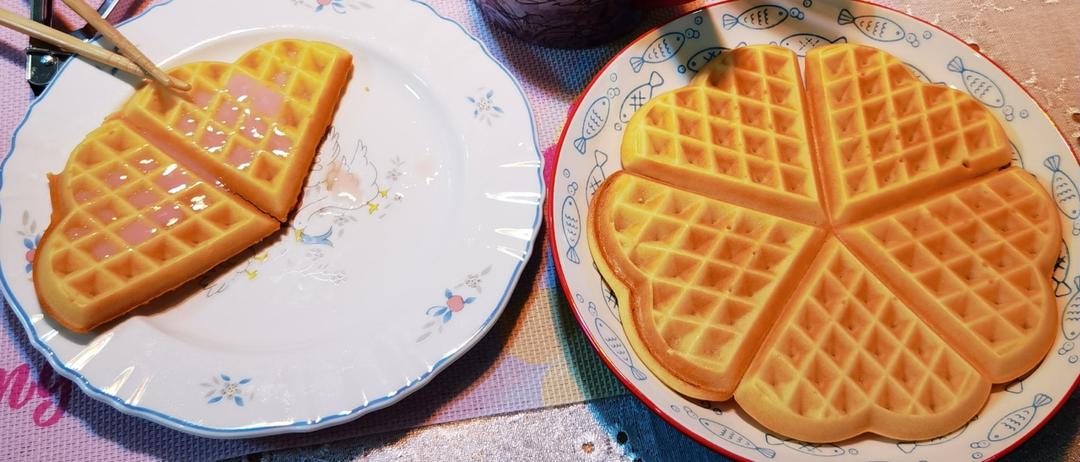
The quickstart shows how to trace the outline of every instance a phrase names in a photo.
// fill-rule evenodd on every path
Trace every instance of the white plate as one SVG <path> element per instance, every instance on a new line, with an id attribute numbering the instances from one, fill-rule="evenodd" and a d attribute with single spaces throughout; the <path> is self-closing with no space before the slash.
<path id="1" fill-rule="evenodd" d="M 34 343 L 60 372 L 75 381 L 85 392 L 121 410 L 192 434 L 228 438 L 313 430 L 347 421 L 396 401 L 419 388 L 481 338 L 501 312 L 531 252 L 541 217 L 541 162 L 525 97 L 512 76 L 457 24 L 418 2 L 394 0 L 183 0 L 156 7 L 121 28 L 151 57 L 168 65 L 210 59 L 230 61 L 262 42 L 285 37 L 326 40 L 353 52 L 355 70 L 291 226 L 269 246 L 244 255 L 236 264 L 186 289 L 173 306 L 141 310 L 96 335 L 72 335 L 43 316 L 26 265 L 35 240 L 50 220 L 45 173 L 61 171 L 72 147 L 133 92 L 131 86 L 82 61 L 73 61 L 33 106 L 18 131 L 3 168 L 0 195 L 0 270 L 5 294 Z"/>
<path id="2" fill-rule="evenodd" d="M 978 418 L 959 431 L 929 442 L 901 442 L 866 436 L 839 444 L 813 445 L 772 436 L 743 414 L 733 402 L 712 404 L 690 401 L 661 384 L 626 343 L 614 299 L 601 283 L 582 228 L 594 190 L 605 177 L 620 169 L 619 150 L 623 126 L 635 109 L 654 96 L 685 85 L 715 51 L 744 44 L 777 43 L 805 55 L 804 45 L 820 45 L 840 39 L 880 47 L 915 67 L 921 78 L 971 91 L 1001 119 L 1014 145 L 1014 157 L 1048 188 L 1055 175 L 1070 184 L 1080 177 L 1080 167 L 1064 139 L 1032 98 L 1000 68 L 956 38 L 930 24 L 883 7 L 848 0 L 754 1 L 721 3 L 688 14 L 646 34 L 616 55 L 583 93 L 561 139 L 553 171 L 552 190 L 546 212 L 552 228 L 551 236 L 559 275 L 583 330 L 611 369 L 642 400 L 674 426 L 708 446 L 738 458 L 810 461 L 826 457 L 853 460 L 981 460 L 1001 455 L 1031 435 L 1066 401 L 1080 372 L 1075 341 L 1080 332 L 1077 320 L 1065 320 L 1048 358 L 1026 379 L 997 387 Z M 1080 198 L 1074 196 L 1059 204 L 1065 229 L 1064 267 L 1055 273 L 1060 307 L 1080 302 L 1077 271 L 1068 265 L 1068 249 L 1080 249 Z M 1053 158 L 1060 162 L 1060 169 L 1052 172 Z"/>

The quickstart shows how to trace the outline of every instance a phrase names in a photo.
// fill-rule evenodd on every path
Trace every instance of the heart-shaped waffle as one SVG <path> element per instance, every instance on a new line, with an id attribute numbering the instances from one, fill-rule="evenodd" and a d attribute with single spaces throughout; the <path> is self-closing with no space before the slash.
<path id="1" fill-rule="evenodd" d="M 642 107 L 627 124 L 621 150 L 624 169 L 647 172 L 652 177 L 684 187 L 688 190 L 807 223 L 824 224 L 825 218 L 819 200 L 812 165 L 802 86 L 795 55 L 771 47 L 745 47 L 738 52 L 719 56 L 701 71 L 690 86 L 658 96 Z"/>
<path id="2" fill-rule="evenodd" d="M 185 156 L 265 212 L 283 221 L 295 204 L 314 157 L 316 148 L 326 130 L 351 69 L 351 55 L 343 49 L 325 43 L 295 40 L 279 40 L 262 45 L 246 53 L 234 63 L 201 62 L 184 65 L 169 71 L 170 75 L 191 83 L 194 89 L 183 94 L 151 84 L 137 92 L 121 110 L 122 115 L 158 144 L 170 144 L 179 148 L 170 154 Z"/>
<path id="3" fill-rule="evenodd" d="M 952 428 L 956 416 L 972 416 L 981 408 L 990 390 L 990 382 L 965 360 L 907 306 L 895 296 L 836 239 L 828 239 L 814 261 L 736 392 L 736 400 L 746 412 L 773 430 L 786 435 L 799 435 L 803 441 L 829 441 L 843 439 L 868 431 L 903 440 L 927 439 L 927 429 Z"/>
<path id="4" fill-rule="evenodd" d="M 235 195 L 195 175 L 143 137 L 123 121 L 111 120 L 92 132 L 74 150 L 63 172 L 49 178 L 53 207 L 51 223 L 42 238 L 33 263 L 33 280 L 44 312 L 72 331 L 85 332 L 195 277 L 279 229 L 279 223 Z"/>
<path id="5" fill-rule="evenodd" d="M 995 383 L 1011 380 L 1031 370 L 1051 346 L 1057 324 L 1056 305 L 1048 276 L 1056 261 L 1061 234 L 1056 208 L 1046 190 L 1030 175 L 1018 168 L 1010 168 L 983 177 L 925 201 L 906 205 L 893 213 L 847 227 L 839 232 L 841 238 L 865 261 L 874 261 L 874 267 L 924 320 L 931 324 Z"/>
<path id="6" fill-rule="evenodd" d="M 621 319 L 629 342 L 651 371 L 674 390 L 695 398 L 720 401 L 732 396 L 759 423 L 790 438 L 827 443 L 869 432 L 907 440 L 942 436 L 969 421 L 986 401 L 992 384 L 1011 380 L 1031 370 L 1048 352 L 1058 320 L 1049 281 L 1060 236 L 1060 222 L 1048 193 L 1020 168 L 993 171 L 1009 163 L 1008 143 L 997 120 L 971 97 L 946 87 L 918 83 L 903 64 L 878 49 L 848 44 L 818 48 L 806 55 L 810 118 L 777 102 L 802 100 L 789 93 L 799 85 L 772 85 L 784 56 L 794 64 L 795 54 L 775 46 L 741 47 L 714 61 L 686 87 L 659 96 L 632 117 L 621 149 L 627 173 L 614 174 L 602 185 L 589 208 L 588 238 L 600 272 L 620 300 Z M 803 169 L 821 195 L 800 195 L 754 176 L 734 177 L 717 165 L 738 165 L 747 173 L 763 156 L 758 146 L 781 146 L 795 127 L 810 127 L 802 141 L 809 158 L 768 155 L 780 179 L 788 167 Z M 737 143 L 720 134 L 734 124 Z M 799 82 L 798 69 L 792 65 L 789 82 Z M 745 132 L 769 142 L 749 143 Z M 812 214 L 829 211 L 819 222 Z"/>
<path id="7" fill-rule="evenodd" d="M 641 355 L 650 369 L 666 378 L 664 382 L 686 395 L 712 400 L 730 399 L 742 374 L 797 279 L 784 275 L 798 273 L 806 266 L 820 242 L 823 230 L 667 186 L 636 174 L 618 172 L 603 183 L 589 210 L 590 245 L 609 258 L 596 260 L 604 274 L 616 274 L 626 285 L 611 285 L 622 304 L 624 325 L 631 322 L 634 327 L 625 329 L 632 344 L 644 346 L 651 354 Z"/>
<path id="8" fill-rule="evenodd" d="M 933 191 L 986 173 L 1010 163 L 1011 153 L 1007 138 L 1000 124 L 970 95 L 941 86 L 920 82 L 908 67 L 893 56 L 871 47 L 847 45 L 818 49 L 806 56 L 806 80 L 812 110 L 824 196 L 833 224 L 850 223 L 891 208 L 925 191 Z"/>

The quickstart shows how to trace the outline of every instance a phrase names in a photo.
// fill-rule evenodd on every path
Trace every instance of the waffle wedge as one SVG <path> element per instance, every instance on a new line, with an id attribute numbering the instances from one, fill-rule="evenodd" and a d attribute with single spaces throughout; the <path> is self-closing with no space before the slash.
<path id="1" fill-rule="evenodd" d="M 44 312 L 70 330 L 84 333 L 199 275 L 279 229 L 279 223 L 235 195 L 195 175 L 152 144 L 123 121 L 111 120 L 92 132 L 74 150 L 62 174 L 49 177 L 53 205 L 52 220 L 34 257 L 33 278 Z"/>
<path id="2" fill-rule="evenodd" d="M 867 431 L 907 441 L 931 438 L 951 432 L 966 423 L 983 405 L 990 394 L 990 381 L 969 363 L 835 239 L 831 238 L 824 244 L 734 395 L 741 408 L 769 429 L 802 441 L 821 442 L 845 439 Z"/>
<path id="3" fill-rule="evenodd" d="M 648 367 L 677 391 L 701 399 L 728 400 L 767 331 L 792 285 L 796 283 L 820 242 L 822 230 L 679 190 L 634 174 L 619 172 L 608 179 L 594 197 L 588 218 L 590 245 L 603 275 L 621 300 L 622 320 L 628 339 Z"/>
<path id="4" fill-rule="evenodd" d="M 1051 346 L 1057 326 L 1057 305 L 1048 279 L 1058 254 L 1061 231 L 1055 206 L 1046 190 L 1020 168 L 1009 169 L 978 178 L 926 201 L 912 203 L 891 214 L 843 229 L 839 234 L 864 261 L 870 261 L 898 296 L 909 304 L 915 312 L 933 326 L 996 384 L 1011 380 L 1034 368 Z"/>
<path id="5" fill-rule="evenodd" d="M 737 49 L 717 57 L 704 68 L 690 85 L 655 97 L 633 115 L 626 128 L 621 149 L 622 161 L 625 169 L 681 186 L 695 192 L 802 222 L 821 225 L 825 223 L 824 213 L 819 203 L 811 156 L 802 85 L 796 54 L 783 48 L 767 46 L 750 46 Z"/>
<path id="6" fill-rule="evenodd" d="M 280 220 L 284 220 L 295 204 L 314 157 L 317 146 L 326 131 L 351 69 L 351 55 L 343 49 L 325 43 L 296 40 L 279 40 L 262 45 L 246 53 L 234 63 L 202 62 L 185 65 L 170 70 L 169 74 L 194 85 L 190 93 L 180 94 L 156 85 L 146 85 L 121 110 L 120 116 L 130 121 L 157 144 L 177 147 L 169 154 L 185 156 L 228 186 L 231 190 Z"/>
<path id="7" fill-rule="evenodd" d="M 873 47 L 845 44 L 822 47 L 808 53 L 806 59 L 806 80 L 818 149 L 818 160 L 826 204 L 834 224 L 850 223 L 880 211 L 890 209 L 912 197 L 966 180 L 1009 164 L 1011 160 L 1009 142 L 1001 126 L 989 111 L 968 94 L 940 85 L 925 84 L 917 80 L 909 68 L 893 56 Z"/>

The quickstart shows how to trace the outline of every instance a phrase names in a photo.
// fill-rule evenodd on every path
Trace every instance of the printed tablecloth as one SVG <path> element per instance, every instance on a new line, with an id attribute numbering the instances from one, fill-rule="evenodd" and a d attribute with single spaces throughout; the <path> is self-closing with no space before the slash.
<path id="1" fill-rule="evenodd" d="M 536 447 L 568 448 L 565 454 L 589 458 L 613 453 L 597 450 L 604 440 L 608 446 L 626 444 L 626 425 L 652 436 L 634 439 L 640 444 L 696 445 L 651 415 L 610 375 L 582 335 L 557 284 L 546 236 L 542 240 L 502 318 L 490 333 L 473 349 L 424 388 L 394 406 L 343 425 L 313 433 L 246 440 L 218 441 L 190 436 L 116 411 L 83 395 L 74 385 L 52 373 L 5 305 L 0 320 L 0 460 L 114 460 L 149 459 L 210 460 L 344 440 L 396 446 L 407 459 L 422 457 L 430 443 L 453 433 L 455 448 L 443 454 L 452 458 L 477 458 L 489 453 L 476 451 L 495 429 L 507 448 Z M 1016 77 L 1035 97 L 1074 144 L 1080 142 L 1080 23 L 1080 2 L 1073 0 L 1017 0 L 998 4 L 985 0 L 946 3 L 925 0 L 881 2 L 935 23 L 978 46 Z M 704 2 L 652 11 L 636 32 L 602 47 L 583 50 L 555 50 L 529 46 L 486 24 L 471 0 L 430 0 L 436 11 L 461 23 L 467 31 L 480 39 L 519 79 L 533 108 L 541 150 L 549 160 L 570 105 L 595 73 L 620 48 L 639 33 Z M 11 134 L 33 96 L 24 82 L 25 37 L 0 29 L 0 153 L 7 153 Z M 1062 448 L 1077 440 L 1076 412 L 1065 410 L 1027 445 Z M 506 425 L 506 416 L 527 415 L 553 425 L 566 424 L 564 431 L 578 431 L 576 438 L 529 434 L 527 426 Z M 444 432 L 413 432 L 405 441 L 382 441 L 370 435 L 439 424 Z M 623 427 L 578 422 L 575 418 L 596 414 L 599 407 L 622 417 Z M 322 450 L 300 449 L 279 453 L 283 459 L 321 457 Z M 25 0 L 0 0 L 0 7 L 26 15 Z M 120 7 L 123 12 L 135 12 L 150 2 L 127 0 Z M 330 452 L 328 459 L 351 458 L 356 452 Z M 451 425 L 446 423 L 495 415 L 504 416 Z M 659 458 L 671 452 L 648 450 L 638 452 Z M 597 438 L 586 427 L 611 433 Z M 1049 454 L 1022 447 L 1022 454 Z M 1066 450 L 1049 453 L 1060 459 Z M 526 445 L 521 438 L 540 439 Z M 692 454 L 709 454 L 697 448 Z"/>

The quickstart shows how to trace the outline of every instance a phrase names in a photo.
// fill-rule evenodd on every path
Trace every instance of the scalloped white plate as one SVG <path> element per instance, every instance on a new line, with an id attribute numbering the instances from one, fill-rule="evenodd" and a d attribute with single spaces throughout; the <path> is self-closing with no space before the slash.
<path id="1" fill-rule="evenodd" d="M 184 0 L 156 6 L 120 28 L 152 58 L 167 65 L 207 59 L 230 61 L 261 42 L 288 37 L 323 40 L 350 50 L 355 58 L 354 74 L 309 179 L 299 211 L 280 236 L 150 307 L 145 307 L 94 335 L 73 335 L 43 316 L 32 286 L 28 262 L 51 213 L 45 173 L 61 171 L 71 149 L 132 93 L 132 86 L 83 61 L 73 59 L 22 122 L 0 173 L 0 268 L 4 293 L 36 346 L 59 372 L 75 381 L 86 393 L 124 412 L 202 436 L 228 438 L 308 431 L 344 422 L 390 404 L 420 387 L 485 335 L 503 309 L 532 250 L 539 224 L 543 185 L 533 122 L 525 97 L 513 77 L 458 25 L 419 2 L 392 0 Z"/>
<path id="2" fill-rule="evenodd" d="M 582 94 L 561 138 L 553 171 L 552 191 L 546 209 L 560 279 L 582 328 L 606 363 L 631 391 L 671 424 L 707 446 L 737 458 L 809 461 L 821 459 L 864 460 L 978 461 L 998 457 L 1029 437 L 1065 402 L 1080 373 L 1075 341 L 1080 333 L 1076 320 L 1064 320 L 1050 354 L 1034 372 L 1021 380 L 997 387 L 978 418 L 956 432 L 931 441 L 903 442 L 864 436 L 839 444 L 814 445 L 773 436 L 744 415 L 733 402 L 710 404 L 688 400 L 660 383 L 626 343 L 615 300 L 601 282 L 582 229 L 592 195 L 605 177 L 621 168 L 619 156 L 623 125 L 637 108 L 656 95 L 685 85 L 698 69 L 717 53 L 745 44 L 777 43 L 804 55 L 808 48 L 842 40 L 878 46 L 910 64 L 921 78 L 971 92 L 1000 118 L 1013 142 L 1015 160 L 1050 189 L 1051 178 L 1057 178 L 1061 188 L 1080 177 L 1080 167 L 1065 140 L 1032 98 L 1003 70 L 958 39 L 932 25 L 887 8 L 850 0 L 752 1 L 739 0 L 714 5 L 689 13 L 642 36 L 611 59 Z M 1069 263 L 1070 249 L 1080 248 L 1080 199 L 1075 195 L 1059 203 L 1065 228 L 1061 266 L 1054 274 L 1060 309 L 1080 302 L 1080 275 Z"/>

